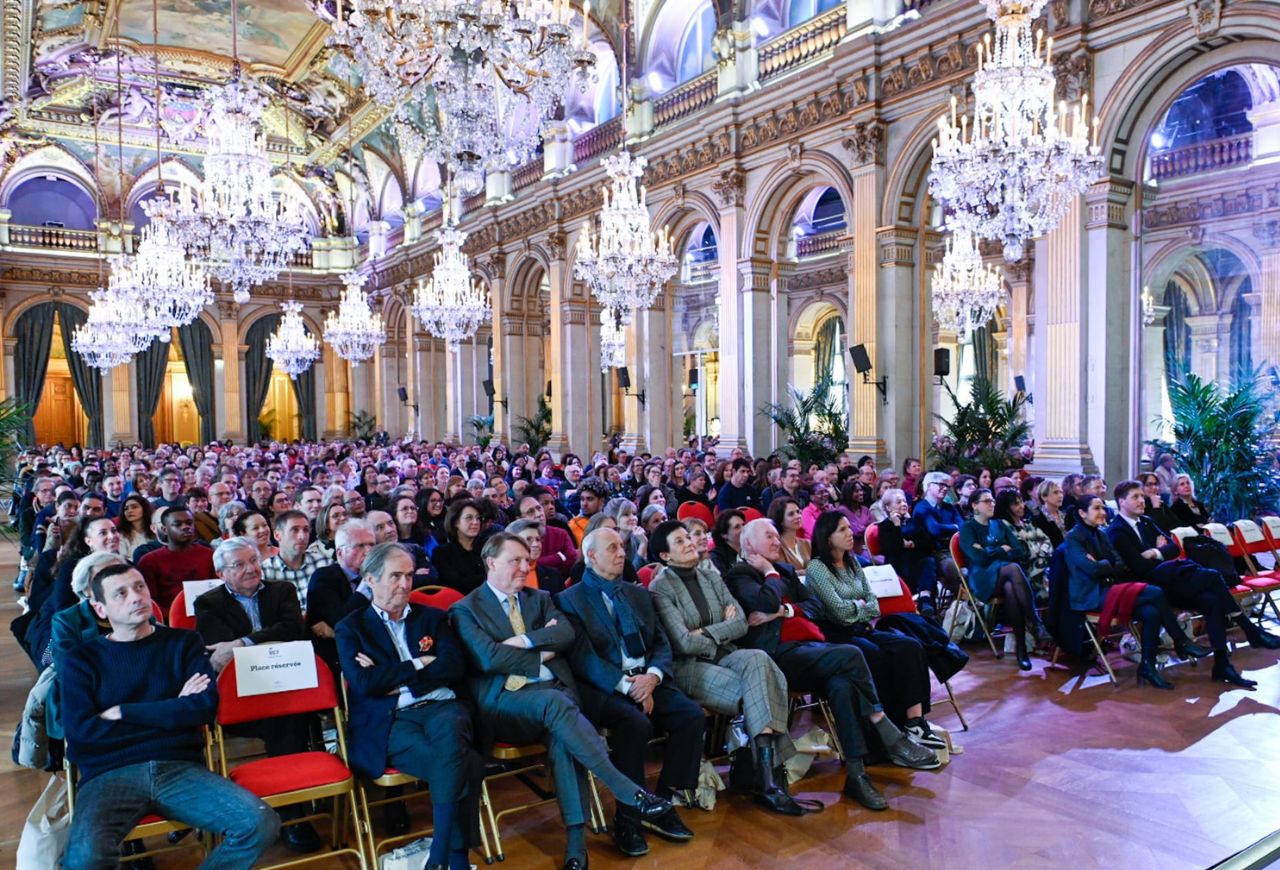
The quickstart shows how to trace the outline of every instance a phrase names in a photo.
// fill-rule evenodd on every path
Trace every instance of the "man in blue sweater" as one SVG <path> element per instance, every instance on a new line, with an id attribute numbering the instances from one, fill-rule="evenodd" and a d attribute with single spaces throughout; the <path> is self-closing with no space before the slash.
<path id="1" fill-rule="evenodd" d="M 202 870 L 249 868 L 274 841 L 280 828 L 278 814 L 257 797 L 205 768 L 201 727 L 213 723 L 218 701 L 213 672 L 198 634 L 151 624 L 152 604 L 146 581 L 135 567 L 123 565 L 106 567 L 91 580 L 95 613 L 110 623 L 111 633 L 71 651 L 60 679 L 67 757 L 78 767 L 80 778 L 69 845 L 62 864 L 68 870 L 117 867 L 122 839 L 149 813 L 217 834 L 222 842 L 201 865 Z"/>

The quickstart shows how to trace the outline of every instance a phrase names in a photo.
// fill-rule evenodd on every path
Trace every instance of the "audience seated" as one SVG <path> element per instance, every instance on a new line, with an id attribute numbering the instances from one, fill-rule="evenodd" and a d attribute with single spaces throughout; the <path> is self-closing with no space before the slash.
<path id="1" fill-rule="evenodd" d="M 936 586 L 936 564 L 933 552 L 933 539 L 911 514 L 905 493 L 901 490 L 890 489 L 883 494 L 882 499 L 887 517 L 876 525 L 878 548 L 885 561 L 892 566 L 916 598 L 918 611 L 923 615 L 931 616 L 935 613 L 933 597 Z"/>
<path id="2" fill-rule="evenodd" d="M 136 563 L 152 591 L 152 596 L 165 613 L 186 581 L 212 579 L 214 575 L 213 552 L 196 539 L 192 514 L 186 507 L 168 507 L 164 512 L 163 525 L 166 545 L 138 559 Z"/>

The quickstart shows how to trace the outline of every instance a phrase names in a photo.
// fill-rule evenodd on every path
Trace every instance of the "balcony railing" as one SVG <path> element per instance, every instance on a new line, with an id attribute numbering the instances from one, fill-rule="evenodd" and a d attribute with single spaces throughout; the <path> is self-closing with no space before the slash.
<path id="1" fill-rule="evenodd" d="M 718 90 L 717 73 L 714 69 L 694 78 L 656 99 L 654 103 L 654 122 L 656 127 L 661 127 L 690 114 L 714 102 Z"/>
<path id="2" fill-rule="evenodd" d="M 9 225 L 9 237 L 11 246 L 33 247 L 57 250 L 83 252 L 96 252 L 98 248 L 98 232 L 94 230 L 77 230 L 43 226 Z"/>
<path id="3" fill-rule="evenodd" d="M 1157 154 L 1152 157 L 1151 175 L 1154 180 L 1164 180 L 1250 164 L 1252 160 L 1253 133 L 1246 134 L 1199 143 Z"/>
<path id="4" fill-rule="evenodd" d="M 764 80 L 801 65 L 835 46 L 847 31 L 847 15 L 846 8 L 842 5 L 774 37 L 759 48 L 759 78 Z"/>
<path id="5" fill-rule="evenodd" d="M 545 162 L 542 153 L 516 168 L 512 175 L 512 184 L 513 190 L 520 190 L 537 182 L 543 175 Z"/>
<path id="6" fill-rule="evenodd" d="M 622 142 L 623 136 L 622 118 L 616 117 L 587 131 L 574 142 L 574 162 L 580 164 L 617 146 Z"/>
<path id="7" fill-rule="evenodd" d="M 841 237 L 845 235 L 847 231 L 842 229 L 819 234 L 801 237 L 796 240 L 796 251 L 797 257 L 807 257 L 832 252 L 839 249 Z"/>

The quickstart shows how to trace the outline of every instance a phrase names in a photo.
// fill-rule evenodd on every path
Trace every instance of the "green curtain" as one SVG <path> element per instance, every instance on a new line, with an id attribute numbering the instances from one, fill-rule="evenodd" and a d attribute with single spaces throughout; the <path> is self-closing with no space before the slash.
<path id="1" fill-rule="evenodd" d="M 88 422 L 88 447 L 103 447 L 105 440 L 103 409 L 102 376 L 100 371 L 88 365 L 80 354 L 73 352 L 72 341 L 75 330 L 87 321 L 87 314 L 75 306 L 63 302 L 54 304 L 61 323 L 62 342 L 76 393 Z"/>
<path id="2" fill-rule="evenodd" d="M 214 393 L 214 367 L 211 330 L 203 321 L 198 318 L 178 328 L 178 336 L 188 378 L 191 384 L 194 402 L 201 419 L 201 441 L 207 445 L 216 439 L 216 427 Z"/>
<path id="3" fill-rule="evenodd" d="M 31 307 L 20 316 L 14 328 L 15 342 L 15 400 L 28 408 L 33 416 L 42 393 L 49 360 L 54 324 L 55 309 L 53 303 L 45 303 Z M 22 440 L 27 444 L 35 444 L 34 422 L 30 419 L 26 422 Z"/>
<path id="4" fill-rule="evenodd" d="M 315 364 L 290 381 L 298 403 L 302 438 L 312 442 L 318 441 L 318 432 L 316 406 L 316 381 Z"/>
<path id="5" fill-rule="evenodd" d="M 153 447 L 157 444 L 153 420 L 164 385 L 168 363 L 170 343 L 155 339 L 147 349 L 136 355 L 135 361 L 139 440 L 145 447 Z"/>
<path id="6" fill-rule="evenodd" d="M 1189 313 L 1189 305 L 1186 295 L 1176 283 L 1170 282 L 1166 287 L 1163 303 L 1170 310 L 1166 316 L 1163 340 L 1166 382 L 1171 384 L 1182 381 L 1190 371 L 1191 337 L 1187 320 Z"/>
<path id="7" fill-rule="evenodd" d="M 838 348 L 841 331 L 840 319 L 837 315 L 829 318 L 821 324 L 815 337 L 814 350 L 815 384 L 832 378 L 833 374 L 835 355 L 839 352 Z"/>
<path id="8" fill-rule="evenodd" d="M 1251 314 L 1250 306 L 1243 296 L 1251 290 L 1251 283 L 1247 279 L 1241 287 L 1233 306 L 1230 333 L 1230 376 L 1233 383 L 1241 383 L 1253 374 Z"/>
<path id="9" fill-rule="evenodd" d="M 270 386 L 273 364 L 265 354 L 267 340 L 277 327 L 283 315 L 275 312 L 258 320 L 251 325 L 246 333 L 245 378 L 246 406 L 246 429 L 248 444 L 256 443 L 261 437 L 261 429 L 258 421 Z"/>

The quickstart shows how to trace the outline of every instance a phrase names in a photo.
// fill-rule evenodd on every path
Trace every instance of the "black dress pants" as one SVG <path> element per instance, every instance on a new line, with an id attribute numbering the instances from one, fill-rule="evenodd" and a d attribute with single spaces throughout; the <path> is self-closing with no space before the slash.
<path id="1" fill-rule="evenodd" d="M 857 626 L 835 626 L 823 624 L 823 632 L 830 642 L 851 644 L 861 650 L 867 662 L 881 703 L 886 713 L 897 725 L 905 723 L 907 709 L 921 703 L 923 713 L 929 713 L 931 693 L 930 673 L 923 645 L 914 638 L 895 631 L 883 631 Z"/>
<path id="2" fill-rule="evenodd" d="M 837 736 L 847 757 L 859 758 L 867 754 L 867 745 L 861 726 L 863 718 L 883 709 L 865 657 L 858 648 L 851 645 L 816 642 L 792 642 L 781 644 L 774 654 L 775 661 L 786 677 L 789 690 L 813 694 L 826 700 L 836 721 Z"/>
<path id="3" fill-rule="evenodd" d="M 1170 560 L 1160 564 L 1146 577 L 1146 581 L 1161 588 L 1170 604 L 1199 612 L 1204 616 L 1211 647 L 1215 649 L 1226 648 L 1226 615 L 1239 609 L 1220 572 L 1197 565 L 1189 560 Z"/>
<path id="4" fill-rule="evenodd" d="M 653 691 L 653 711 L 646 716 L 639 704 L 627 696 L 615 691 L 607 695 L 595 689 L 581 687 L 583 711 L 590 722 L 599 728 L 609 730 L 610 759 L 618 770 L 638 784 L 645 783 L 644 769 L 647 747 L 655 732 L 667 735 L 657 789 L 659 794 L 669 794 L 672 790 L 696 788 L 702 754 L 705 716 L 701 708 L 676 687 L 662 681 Z M 618 803 L 618 815 L 624 818 L 637 816 L 636 809 Z"/>

